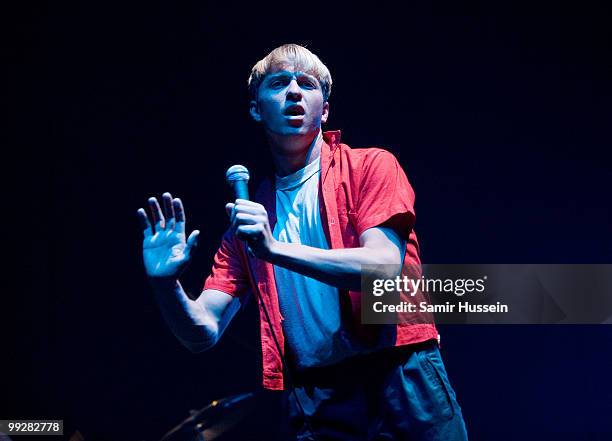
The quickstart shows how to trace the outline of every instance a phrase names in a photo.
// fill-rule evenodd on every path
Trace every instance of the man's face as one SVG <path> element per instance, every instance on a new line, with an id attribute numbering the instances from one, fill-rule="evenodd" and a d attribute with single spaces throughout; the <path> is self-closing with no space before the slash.
<path id="1" fill-rule="evenodd" d="M 266 75 L 259 88 L 257 101 L 251 101 L 250 110 L 252 117 L 257 121 L 262 123 L 267 131 L 283 136 L 300 135 L 305 135 L 313 132 L 320 128 L 322 122 L 326 122 L 328 114 L 328 103 L 324 101 L 320 84 L 314 76 L 300 71 L 290 66 L 285 66 Z"/>

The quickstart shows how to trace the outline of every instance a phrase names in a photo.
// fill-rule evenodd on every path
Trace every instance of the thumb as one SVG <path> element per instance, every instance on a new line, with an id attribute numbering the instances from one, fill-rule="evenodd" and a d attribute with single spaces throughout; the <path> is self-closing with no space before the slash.
<path id="1" fill-rule="evenodd" d="M 198 237 L 200 233 L 200 231 L 198 230 L 194 230 L 187 239 L 185 253 L 188 257 L 189 256 L 193 248 L 197 247 L 198 241 Z"/>
<path id="2" fill-rule="evenodd" d="M 225 206 L 226 212 L 229 218 L 230 216 L 231 218 L 231 214 L 233 209 L 235 205 L 234 203 L 227 203 Z"/>

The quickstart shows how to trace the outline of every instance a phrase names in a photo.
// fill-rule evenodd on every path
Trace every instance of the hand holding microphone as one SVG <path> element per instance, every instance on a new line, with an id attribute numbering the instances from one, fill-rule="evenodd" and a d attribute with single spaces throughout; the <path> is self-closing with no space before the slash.
<path id="1" fill-rule="evenodd" d="M 267 259 L 271 252 L 275 241 L 272 234 L 267 213 L 263 205 L 249 200 L 248 187 L 249 173 L 245 166 L 235 165 L 226 170 L 226 181 L 232 188 L 236 197 L 235 203 L 230 203 L 226 204 L 226 209 L 229 216 L 232 229 L 234 230 L 237 238 L 244 241 L 248 244 L 248 248 L 257 258 Z"/>

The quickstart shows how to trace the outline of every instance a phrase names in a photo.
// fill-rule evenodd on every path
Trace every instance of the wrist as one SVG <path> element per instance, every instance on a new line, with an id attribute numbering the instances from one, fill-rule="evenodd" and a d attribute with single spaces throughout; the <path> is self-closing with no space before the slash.
<path id="1" fill-rule="evenodd" d="M 282 243 L 273 238 L 268 248 L 268 252 L 265 260 L 273 264 L 276 264 L 282 255 Z"/>

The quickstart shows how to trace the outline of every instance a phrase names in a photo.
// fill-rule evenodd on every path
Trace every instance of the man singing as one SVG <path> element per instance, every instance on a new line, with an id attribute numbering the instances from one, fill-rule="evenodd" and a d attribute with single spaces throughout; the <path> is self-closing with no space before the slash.
<path id="1" fill-rule="evenodd" d="M 394 155 L 378 148 L 354 149 L 340 142 L 340 131 L 322 132 L 321 125 L 328 119 L 332 80 L 328 68 L 308 49 L 291 43 L 275 49 L 253 67 L 249 80 L 250 115 L 264 128 L 276 174 L 261 185 L 253 201 L 238 199 L 226 206 L 230 221 L 201 294 L 195 302 L 187 297 L 177 278 L 188 263 L 199 233 L 196 229 L 186 238 L 183 202 L 167 193 L 163 194 L 161 207 L 156 198 L 149 198 L 150 221 L 144 209 L 137 210 L 144 230 L 143 261 L 166 321 L 179 340 L 192 351 L 203 351 L 215 345 L 250 290 L 262 299 L 259 303 L 264 388 L 289 391 L 291 423 L 298 440 L 467 440 L 463 418 L 437 347 L 438 334 L 434 323 L 403 323 L 396 325 L 364 325 L 360 323 L 361 265 L 370 264 L 403 265 L 420 265 L 417 240 L 414 230 L 414 192 Z"/>

